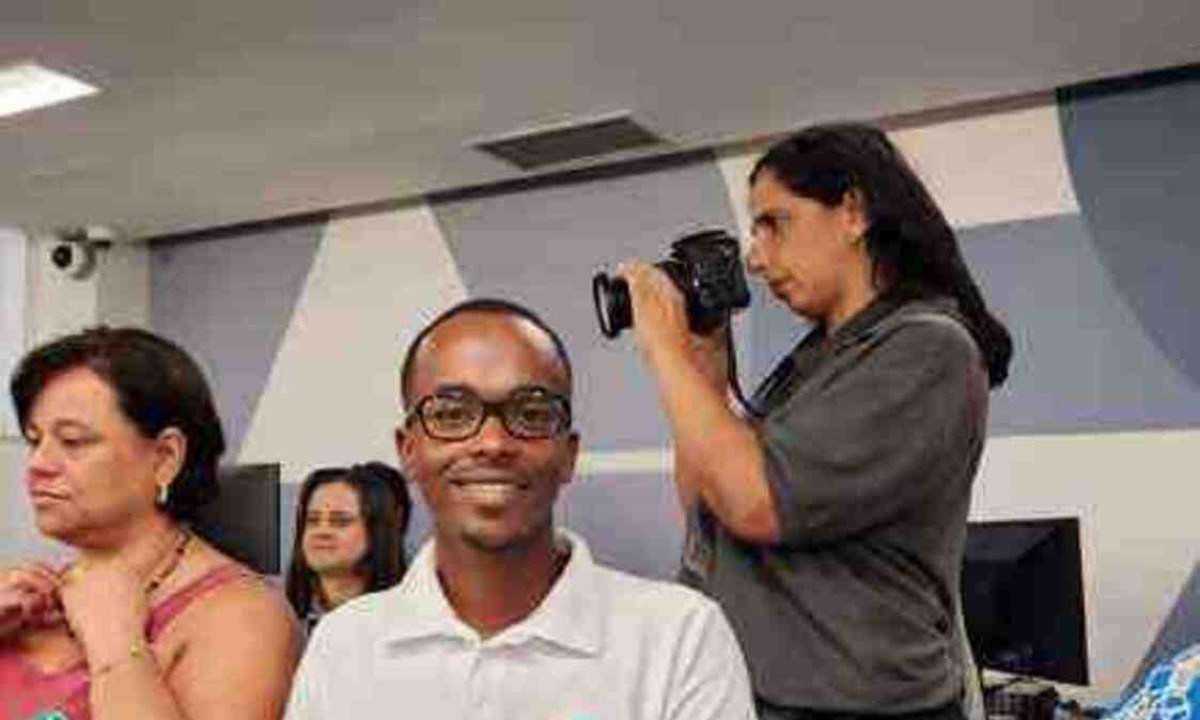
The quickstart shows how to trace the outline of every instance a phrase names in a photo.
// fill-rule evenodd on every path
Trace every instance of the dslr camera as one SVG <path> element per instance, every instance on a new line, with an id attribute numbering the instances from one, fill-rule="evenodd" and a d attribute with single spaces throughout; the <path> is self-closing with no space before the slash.
<path id="1" fill-rule="evenodd" d="M 667 274 L 684 297 L 690 331 L 697 334 L 710 332 L 725 323 L 733 313 L 747 307 L 751 301 L 738 241 L 723 230 L 711 229 L 687 235 L 673 242 L 667 258 L 654 264 Z M 601 333 L 610 340 L 634 323 L 628 283 L 623 279 L 600 272 L 593 277 L 593 298 Z"/>

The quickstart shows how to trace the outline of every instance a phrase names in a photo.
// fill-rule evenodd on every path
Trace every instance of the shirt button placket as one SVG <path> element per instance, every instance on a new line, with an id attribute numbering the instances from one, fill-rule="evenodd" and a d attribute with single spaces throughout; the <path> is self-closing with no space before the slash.
<path id="1" fill-rule="evenodd" d="M 475 646 L 468 677 L 468 693 L 469 715 L 472 720 L 486 720 L 487 714 L 486 680 L 483 666 L 484 654 L 482 646 Z"/>

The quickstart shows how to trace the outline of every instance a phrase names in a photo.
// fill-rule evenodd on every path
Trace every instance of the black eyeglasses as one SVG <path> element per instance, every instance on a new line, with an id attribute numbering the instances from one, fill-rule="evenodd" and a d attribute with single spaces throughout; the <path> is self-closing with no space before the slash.
<path id="1" fill-rule="evenodd" d="M 531 386 L 516 389 L 500 401 L 486 402 L 470 389 L 464 388 L 443 389 L 419 400 L 406 419 L 406 425 L 415 417 L 419 419 L 426 434 L 436 439 L 454 441 L 469 439 L 478 433 L 489 415 L 497 416 L 508 433 L 518 439 L 544 439 L 554 437 L 568 430 L 571 425 L 570 401 L 562 395 L 542 387 Z"/>

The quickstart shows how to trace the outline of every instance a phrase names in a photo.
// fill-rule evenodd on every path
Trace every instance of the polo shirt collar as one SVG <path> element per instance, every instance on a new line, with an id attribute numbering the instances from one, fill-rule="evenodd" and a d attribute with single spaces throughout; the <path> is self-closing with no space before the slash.
<path id="1" fill-rule="evenodd" d="M 587 655 L 599 655 L 603 648 L 603 630 L 608 601 L 599 578 L 599 571 L 584 540 L 574 533 L 560 529 L 556 534 L 572 548 L 569 560 L 547 595 L 531 614 L 521 621 L 482 641 L 476 631 L 461 620 L 451 606 L 437 577 L 435 539 L 428 540 L 415 557 L 400 585 L 388 591 L 384 609 L 386 620 L 381 640 L 390 647 L 433 638 L 459 639 L 489 646 L 519 645 L 534 640 L 539 640 Z"/>
<path id="2" fill-rule="evenodd" d="M 866 306 L 856 313 L 838 328 L 834 332 L 830 338 L 830 345 L 836 349 L 854 344 L 869 335 L 880 323 L 884 319 L 903 304 L 904 298 L 894 293 L 884 292 L 875 298 Z"/>

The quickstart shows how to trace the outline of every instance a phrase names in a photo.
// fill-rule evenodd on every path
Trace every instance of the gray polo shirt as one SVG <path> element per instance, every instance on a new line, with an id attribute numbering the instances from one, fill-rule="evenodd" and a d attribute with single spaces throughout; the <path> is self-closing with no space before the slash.
<path id="1" fill-rule="evenodd" d="M 959 697 L 963 686 L 955 627 L 955 614 L 970 492 L 986 434 L 988 379 L 978 348 L 948 300 L 898 301 L 880 298 L 826 338 L 819 328 L 804 338 L 755 396 L 766 415 L 756 428 L 763 448 L 767 478 L 778 510 L 782 539 L 770 546 L 748 544 L 735 538 L 701 507 L 691 520 L 682 577 L 715 598 L 726 612 L 746 653 L 756 696 L 777 706 L 822 710 L 892 714 L 935 708 Z"/>

